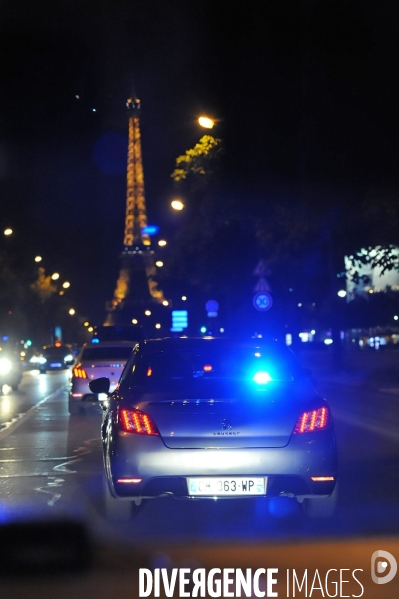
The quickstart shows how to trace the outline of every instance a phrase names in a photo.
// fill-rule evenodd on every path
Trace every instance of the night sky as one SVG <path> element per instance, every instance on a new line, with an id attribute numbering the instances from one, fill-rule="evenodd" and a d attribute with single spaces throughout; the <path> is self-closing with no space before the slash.
<path id="1" fill-rule="evenodd" d="M 168 206 L 173 191 L 171 175 L 176 157 L 194 144 L 202 134 L 194 120 L 203 111 L 218 119 L 217 135 L 222 137 L 225 151 L 219 192 L 247 203 L 249 210 L 267 210 L 268 197 L 276 193 L 293 194 L 306 187 L 324 190 L 349 190 L 355 195 L 377 187 L 397 192 L 399 57 L 399 4 L 394 0 L 317 0 L 299 2 L 267 1 L 236 3 L 170 0 L 36 0 L 1 0 L 0 5 L 0 157 L 1 227 L 12 226 L 16 233 L 15 240 L 33 255 L 42 253 L 48 270 L 58 269 L 72 283 L 78 309 L 92 319 L 102 319 L 105 301 L 112 297 L 123 242 L 127 129 L 124 103 L 133 85 L 142 103 L 142 136 L 148 220 L 159 225 L 166 238 L 174 226 Z"/>

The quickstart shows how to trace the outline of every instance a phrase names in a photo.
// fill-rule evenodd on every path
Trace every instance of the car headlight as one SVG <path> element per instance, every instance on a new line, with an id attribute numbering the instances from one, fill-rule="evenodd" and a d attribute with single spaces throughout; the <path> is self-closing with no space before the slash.
<path id="1" fill-rule="evenodd" d="M 4 375 L 9 373 L 12 367 L 12 364 L 10 360 L 6 358 L 0 358 L 0 375 Z"/>
<path id="2" fill-rule="evenodd" d="M 40 356 L 37 358 L 37 362 L 40 364 L 44 364 L 48 361 L 47 360 L 45 357 L 41 356 Z"/>
<path id="3" fill-rule="evenodd" d="M 64 357 L 64 362 L 73 362 L 74 360 L 74 356 L 71 354 L 69 354 Z"/>

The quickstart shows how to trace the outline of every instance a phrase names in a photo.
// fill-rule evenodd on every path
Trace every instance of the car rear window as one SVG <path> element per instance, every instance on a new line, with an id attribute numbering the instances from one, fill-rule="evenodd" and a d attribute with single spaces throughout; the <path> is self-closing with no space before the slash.
<path id="1" fill-rule="evenodd" d="M 112 361 L 117 360 L 126 361 L 132 353 L 132 347 L 92 347 L 88 348 L 84 348 L 81 359 L 82 361 L 99 360 L 110 360 Z"/>
<path id="2" fill-rule="evenodd" d="M 169 381 L 198 381 L 225 380 L 256 381 L 256 376 L 265 377 L 269 381 L 293 381 L 296 374 L 296 365 L 290 354 L 265 352 L 260 349 L 246 350 L 231 349 L 217 352 L 207 351 L 161 352 L 142 355 L 138 361 L 135 360 L 132 371 L 125 374 L 124 378 L 129 384 L 133 383 L 151 385 L 162 384 Z"/>

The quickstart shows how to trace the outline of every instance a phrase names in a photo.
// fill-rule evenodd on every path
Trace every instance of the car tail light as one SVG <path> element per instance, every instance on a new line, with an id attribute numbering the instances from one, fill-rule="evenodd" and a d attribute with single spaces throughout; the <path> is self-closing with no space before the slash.
<path id="1" fill-rule="evenodd" d="M 142 479 L 140 478 L 119 478 L 118 480 L 117 478 L 117 483 L 130 484 L 138 484 L 142 482 Z"/>
<path id="2" fill-rule="evenodd" d="M 322 407 L 308 412 L 304 412 L 298 419 L 292 434 L 299 434 L 308 432 L 312 432 L 318 430 L 326 428 L 330 423 L 331 419 L 329 409 L 326 407 Z"/>
<path id="3" fill-rule="evenodd" d="M 75 367 L 73 369 L 73 374 L 76 378 L 87 379 L 88 377 L 86 372 L 83 368 Z"/>
<path id="4" fill-rule="evenodd" d="M 137 410 L 133 410 L 121 409 L 119 412 L 119 423 L 122 430 L 138 434 L 149 435 L 160 435 L 152 419 L 147 415 Z"/>

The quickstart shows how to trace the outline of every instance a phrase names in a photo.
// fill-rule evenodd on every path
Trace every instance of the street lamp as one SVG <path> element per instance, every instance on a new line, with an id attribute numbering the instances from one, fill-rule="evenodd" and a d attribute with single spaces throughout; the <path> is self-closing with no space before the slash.
<path id="1" fill-rule="evenodd" d="M 58 280 L 60 278 L 60 274 L 56 272 L 52 274 L 51 277 L 52 280 Z"/>
<path id="2" fill-rule="evenodd" d="M 161 247 L 163 247 L 167 245 L 167 241 L 162 239 L 158 241 L 158 245 Z"/>
<path id="3" fill-rule="evenodd" d="M 74 315 L 76 312 L 74 308 L 70 308 L 72 309 L 69 309 L 69 313 L 70 315 Z"/>
<path id="4" fill-rule="evenodd" d="M 205 116 L 202 116 L 198 118 L 198 122 L 200 126 L 207 129 L 211 129 L 213 128 L 215 124 L 214 120 Z"/>
<path id="5" fill-rule="evenodd" d="M 158 260 L 159 261 L 155 261 L 157 262 L 155 263 L 157 267 L 163 267 L 164 263 L 162 261 Z"/>
<path id="6" fill-rule="evenodd" d="M 171 202 L 171 206 L 174 210 L 179 211 L 183 210 L 184 206 L 183 202 L 180 200 L 176 199 Z"/>
<path id="7" fill-rule="evenodd" d="M 66 289 L 70 287 L 70 282 L 66 281 L 62 284 L 62 287 Z"/>
<path id="8" fill-rule="evenodd" d="M 38 255 L 34 258 L 35 262 L 37 262 L 38 263 L 42 261 L 42 257 Z"/>

